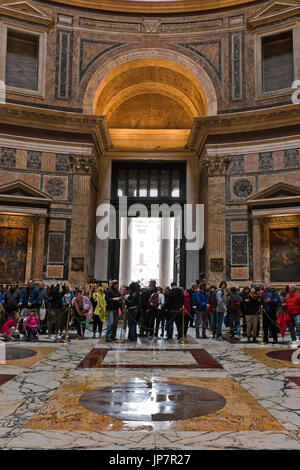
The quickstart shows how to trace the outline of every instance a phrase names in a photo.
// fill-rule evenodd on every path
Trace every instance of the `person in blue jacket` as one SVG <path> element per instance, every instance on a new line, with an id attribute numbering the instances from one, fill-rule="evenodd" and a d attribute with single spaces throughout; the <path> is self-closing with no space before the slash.
<path id="1" fill-rule="evenodd" d="M 196 319 L 195 323 L 196 333 L 196 338 L 201 338 L 200 333 L 200 327 L 202 324 L 202 338 L 207 338 L 206 333 L 207 324 L 208 316 L 208 296 L 205 290 L 205 285 L 200 283 L 199 289 L 193 294 L 192 298 L 192 302 L 196 307 Z"/>
<path id="2" fill-rule="evenodd" d="M 277 310 L 281 303 L 279 295 L 271 286 L 270 284 L 266 284 L 265 288 L 260 300 L 264 310 L 263 313 L 263 330 L 264 334 L 263 341 L 265 343 L 269 343 L 269 329 L 275 345 L 278 341 L 278 332 L 279 330 L 276 324 Z"/>
<path id="3" fill-rule="evenodd" d="M 34 285 L 33 279 L 29 279 L 31 280 L 28 280 L 27 287 L 22 291 L 19 302 L 18 306 L 22 309 L 26 308 L 27 309 L 38 309 L 40 306 L 40 295 L 38 287 Z"/>

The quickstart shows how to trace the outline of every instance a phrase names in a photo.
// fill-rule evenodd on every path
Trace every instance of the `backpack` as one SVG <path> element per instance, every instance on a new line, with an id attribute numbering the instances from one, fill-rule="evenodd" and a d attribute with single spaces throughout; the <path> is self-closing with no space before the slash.
<path id="1" fill-rule="evenodd" d="M 209 302 L 212 308 L 216 309 L 217 308 L 217 304 L 216 289 L 210 297 L 210 298 Z"/>
<path id="2" fill-rule="evenodd" d="M 149 305 L 150 309 L 158 309 L 159 301 L 159 293 L 157 292 L 152 294 L 149 300 Z"/>
<path id="3" fill-rule="evenodd" d="M 232 312 L 233 313 L 240 313 L 241 309 L 240 307 L 241 301 L 239 297 L 238 299 L 232 298 L 231 302 L 230 303 L 230 309 Z"/>

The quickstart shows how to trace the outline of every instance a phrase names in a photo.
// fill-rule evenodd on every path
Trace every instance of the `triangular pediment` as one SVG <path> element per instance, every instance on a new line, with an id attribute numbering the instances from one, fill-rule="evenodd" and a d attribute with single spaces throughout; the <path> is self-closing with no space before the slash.
<path id="1" fill-rule="evenodd" d="M 255 13 L 248 17 L 247 22 L 250 27 L 255 27 L 263 24 L 272 23 L 281 20 L 296 16 L 300 14 L 300 0 L 282 1 L 271 0 L 271 1 L 255 12 Z"/>
<path id="2" fill-rule="evenodd" d="M 296 186 L 289 184 L 280 182 L 266 189 L 248 197 L 247 200 L 248 203 L 261 201 L 281 199 L 300 197 L 300 188 Z"/>
<path id="3" fill-rule="evenodd" d="M 28 184 L 20 180 L 19 180 L 4 184 L 0 186 L 0 200 L 15 201 L 24 202 L 41 203 L 48 204 L 53 201 L 52 197 Z"/>
<path id="4" fill-rule="evenodd" d="M 0 15 L 4 14 L 11 17 L 25 20 L 45 25 L 49 25 L 54 22 L 55 18 L 52 14 L 30 0 L 13 2 L 4 2 L 0 0 Z"/>

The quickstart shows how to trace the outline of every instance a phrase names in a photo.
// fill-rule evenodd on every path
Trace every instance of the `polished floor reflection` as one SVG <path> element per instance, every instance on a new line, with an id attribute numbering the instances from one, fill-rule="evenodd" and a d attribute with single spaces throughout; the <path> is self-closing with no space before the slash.
<path id="1" fill-rule="evenodd" d="M 188 344 L 140 339 L 137 343 L 108 343 L 90 338 L 83 341 L 74 339 L 68 344 L 48 343 L 44 337 L 40 343 L 18 343 L 7 345 L 6 362 L 0 365 L 0 447 L 7 449 L 23 448 L 28 449 L 183 449 L 300 449 L 300 366 L 292 363 L 295 351 L 284 344 L 263 346 L 245 343 L 217 342 L 213 339 L 199 340 L 189 337 Z"/>

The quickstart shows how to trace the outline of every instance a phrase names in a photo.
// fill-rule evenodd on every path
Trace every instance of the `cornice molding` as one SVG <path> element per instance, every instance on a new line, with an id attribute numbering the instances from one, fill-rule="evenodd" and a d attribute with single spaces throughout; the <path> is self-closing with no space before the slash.
<path id="1" fill-rule="evenodd" d="M 92 136 L 92 140 L 99 156 L 112 147 L 109 131 L 107 124 L 106 117 L 102 116 L 91 115 L 52 110 L 14 104 L 0 104 L 0 122 L 4 124 L 8 124 L 21 127 L 49 130 L 58 132 L 86 134 Z"/>
<path id="2" fill-rule="evenodd" d="M 257 10 L 257 11 L 247 18 L 247 24 L 250 29 L 253 29 L 270 24 L 277 23 L 281 21 L 286 20 L 290 18 L 296 18 L 300 16 L 300 0 L 272 0 Z"/>
<path id="3" fill-rule="evenodd" d="M 207 10 L 217 10 L 221 8 L 234 7 L 246 4 L 254 3 L 257 0 L 175 0 L 167 1 L 123 0 L 55 0 L 55 3 L 92 9 L 119 12 L 151 14 L 182 13 L 206 11 Z"/>
<path id="4" fill-rule="evenodd" d="M 16 19 L 37 24 L 37 25 L 42 26 L 49 28 L 54 25 L 55 21 L 55 17 L 48 10 L 43 8 L 31 0 L 7 1 L 0 0 L 0 17 L 8 17 L 16 21 Z"/>
<path id="5" fill-rule="evenodd" d="M 245 134 L 244 140 L 247 140 L 247 134 L 252 131 L 256 131 L 300 125 L 300 105 L 289 105 L 253 111 L 204 117 L 195 117 L 187 145 L 190 150 L 195 151 L 199 158 L 200 157 L 208 137 L 215 135 L 239 134 L 243 141 L 243 134 Z"/>

